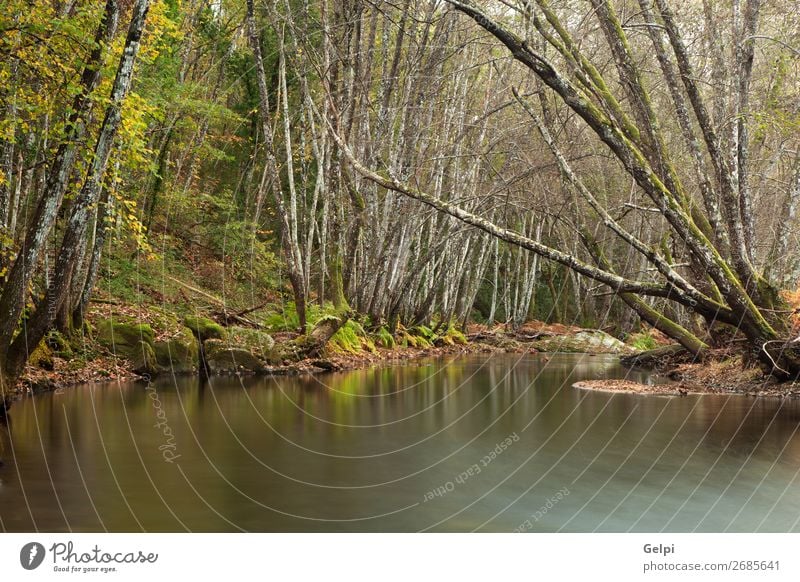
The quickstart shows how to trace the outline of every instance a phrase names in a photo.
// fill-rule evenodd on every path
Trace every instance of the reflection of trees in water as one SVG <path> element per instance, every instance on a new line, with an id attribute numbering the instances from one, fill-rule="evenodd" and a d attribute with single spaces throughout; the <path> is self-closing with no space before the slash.
<path id="1" fill-rule="evenodd" d="M 0 419 L 0 468 L 7 462 L 7 456 L 10 455 L 10 447 L 8 431 L 9 429 L 8 425 L 11 421 L 6 418 Z"/>
<path id="2" fill-rule="evenodd" d="M 687 423 L 695 432 L 708 433 L 703 442 L 704 447 L 721 450 L 726 449 L 726 454 L 745 457 L 751 454 L 757 448 L 761 454 L 775 458 L 783 451 L 781 460 L 792 460 L 795 464 L 800 463 L 800 439 L 795 438 L 800 416 L 800 401 L 772 398 L 755 398 L 737 395 L 725 396 L 716 396 L 706 395 L 699 398 L 695 409 Z"/>

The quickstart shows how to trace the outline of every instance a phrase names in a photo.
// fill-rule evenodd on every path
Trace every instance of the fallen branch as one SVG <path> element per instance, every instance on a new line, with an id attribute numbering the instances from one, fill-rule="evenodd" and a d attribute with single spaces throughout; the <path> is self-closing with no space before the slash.
<path id="1" fill-rule="evenodd" d="M 210 300 L 215 304 L 221 307 L 221 311 L 214 312 L 215 319 L 223 325 L 228 326 L 233 322 L 246 327 L 251 327 L 257 329 L 263 329 L 262 325 L 254 321 L 244 317 L 245 314 L 255 311 L 265 306 L 267 303 L 250 308 L 238 313 L 230 313 L 224 301 L 198 288 L 188 284 L 174 277 L 167 275 L 168 279 L 195 293 L 200 295 Z"/>

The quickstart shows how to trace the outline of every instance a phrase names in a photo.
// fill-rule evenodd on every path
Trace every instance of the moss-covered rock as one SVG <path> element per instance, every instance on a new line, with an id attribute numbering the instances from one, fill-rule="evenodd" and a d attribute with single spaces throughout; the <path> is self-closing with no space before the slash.
<path id="1" fill-rule="evenodd" d="M 280 346 L 280 356 L 283 360 L 296 361 L 306 358 L 318 357 L 331 339 L 349 319 L 351 313 L 344 313 L 338 316 L 326 315 L 320 318 L 309 333 L 301 336 L 292 341 Z"/>
<path id="2" fill-rule="evenodd" d="M 588 353 L 626 354 L 631 353 L 633 349 L 614 337 L 600 330 L 582 330 L 573 334 L 547 337 L 535 341 L 533 345 L 540 351 L 553 352 Z"/>
<path id="3" fill-rule="evenodd" d="M 221 339 L 225 337 L 225 331 L 223 327 L 212 320 L 206 318 L 195 316 L 186 316 L 184 319 L 184 325 L 190 329 L 197 339 L 201 342 L 211 339 Z"/>
<path id="4" fill-rule="evenodd" d="M 95 332 L 95 336 L 98 341 L 106 347 L 113 350 L 123 348 L 133 347 L 142 341 L 151 345 L 154 343 L 155 335 L 153 330 L 149 324 L 125 323 L 105 319 L 98 321 Z"/>
<path id="5" fill-rule="evenodd" d="M 208 371 L 212 374 L 241 373 L 258 373 L 267 370 L 264 361 L 249 350 L 239 347 L 231 347 L 227 342 L 217 339 L 211 339 L 204 342 L 203 345 Z"/>
<path id="6" fill-rule="evenodd" d="M 126 323 L 107 320 L 101 320 L 97 322 L 95 337 L 97 341 L 111 351 L 117 356 L 129 360 L 132 364 L 133 370 L 140 374 L 156 375 L 159 370 L 154 345 L 155 333 L 149 324 Z"/>
<path id="7" fill-rule="evenodd" d="M 154 349 L 157 361 L 160 367 L 178 373 L 187 373 L 195 371 L 199 364 L 199 344 L 193 333 L 187 328 L 182 328 L 177 336 L 165 341 L 158 341 L 154 343 Z"/>
<path id="8" fill-rule="evenodd" d="M 226 336 L 229 345 L 244 348 L 261 357 L 265 358 L 269 357 L 275 347 L 275 342 L 271 335 L 263 330 L 239 327 L 228 327 Z"/>
<path id="9" fill-rule="evenodd" d="M 133 370 L 138 374 L 156 375 L 159 371 L 159 367 L 153 345 L 145 341 L 139 341 L 131 350 L 131 355 L 130 359 L 133 365 Z"/>

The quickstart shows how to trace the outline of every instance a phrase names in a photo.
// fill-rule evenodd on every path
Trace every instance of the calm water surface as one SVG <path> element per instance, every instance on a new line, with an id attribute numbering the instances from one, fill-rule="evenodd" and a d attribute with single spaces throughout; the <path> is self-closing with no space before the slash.
<path id="1" fill-rule="evenodd" d="M 363 371 L 298 378 L 213 379 L 205 385 L 192 378 L 164 378 L 149 386 L 132 383 L 83 386 L 16 402 L 10 422 L 0 429 L 0 531 L 419 531 L 799 531 L 800 514 L 800 407 L 797 401 L 730 396 L 660 397 L 586 392 L 570 387 L 575 380 L 625 376 L 644 381 L 647 377 L 625 370 L 611 357 L 502 355 L 461 357 Z"/>

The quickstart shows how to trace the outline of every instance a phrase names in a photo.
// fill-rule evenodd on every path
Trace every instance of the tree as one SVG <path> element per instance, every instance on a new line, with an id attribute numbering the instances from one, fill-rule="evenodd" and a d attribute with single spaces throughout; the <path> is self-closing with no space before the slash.
<path id="1" fill-rule="evenodd" d="M 671 238 L 685 249 L 684 265 L 679 265 L 660 249 L 647 245 L 625 229 L 581 182 L 552 145 L 562 172 L 590 205 L 596 216 L 623 242 L 645 258 L 657 277 L 638 279 L 616 274 L 608 260 L 595 252 L 596 265 L 501 226 L 477 214 L 412 186 L 392 171 L 378 172 L 364 165 L 338 135 L 338 143 L 356 169 L 376 184 L 403 194 L 602 283 L 630 302 L 637 296 L 662 297 L 702 316 L 710 325 L 721 322 L 737 329 L 747 339 L 753 355 L 772 373 L 787 380 L 800 374 L 800 352 L 790 339 L 786 306 L 778 297 L 777 286 L 756 263 L 752 206 L 753 186 L 750 180 L 749 129 L 751 123 L 750 100 L 754 36 L 760 13 L 758 0 L 749 0 L 732 26 L 736 71 L 732 86 L 736 125 L 734 155 L 722 150 L 720 136 L 712 121 L 676 16 L 665 0 L 639 0 L 641 25 L 647 30 L 651 47 L 633 43 L 610 0 L 592 0 L 592 16 L 603 34 L 605 52 L 613 58 L 614 70 L 601 72 L 569 31 L 570 8 L 562 16 L 545 0 L 504 4 L 492 13 L 469 1 L 448 0 L 449 5 L 475 22 L 503 45 L 509 54 L 555 94 L 592 131 L 658 212 Z M 669 91 L 670 107 L 655 108 L 652 89 L 655 82 L 643 73 L 648 51 Z M 666 134 L 668 112 L 672 123 L 678 126 L 691 158 L 690 173 L 677 170 L 684 154 Z M 542 43 L 532 43 L 505 22 L 528 22 Z M 699 353 L 704 346 L 670 325 L 663 330 Z M 554 50 L 567 72 L 562 72 L 544 50 Z"/>
<path id="2" fill-rule="evenodd" d="M 130 87 L 136 58 L 149 6 L 149 0 L 136 0 L 133 6 L 131 19 L 109 100 L 82 187 L 70 207 L 70 214 L 57 258 L 55 275 L 44 296 L 36 304 L 35 310 L 19 332 L 15 334 L 18 317 L 24 303 L 25 284 L 30 279 L 35 258 L 28 247 L 15 262 L 0 303 L 11 320 L 5 320 L 0 328 L 0 359 L 0 380 L 4 386 L 13 384 L 22 372 L 32 346 L 37 346 L 51 326 L 62 303 L 66 300 L 79 251 L 87 244 L 87 226 L 90 210 L 97 202 L 115 138 L 121 121 L 121 107 Z M 29 232 L 30 245 L 40 248 L 60 206 L 64 184 L 72 168 L 57 158 L 56 167 L 64 176 L 56 175 L 55 190 L 48 189 L 41 201 L 42 222 L 33 222 Z M 107 12 L 100 30 L 104 32 L 111 14 Z M 63 156 L 68 156 L 70 147 L 66 143 Z M 115 15 L 117 7 L 113 1 L 107 5 L 112 6 Z"/>

